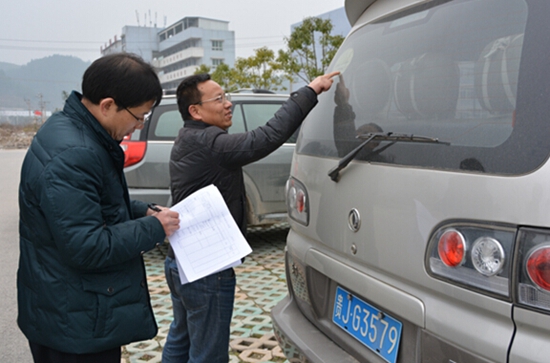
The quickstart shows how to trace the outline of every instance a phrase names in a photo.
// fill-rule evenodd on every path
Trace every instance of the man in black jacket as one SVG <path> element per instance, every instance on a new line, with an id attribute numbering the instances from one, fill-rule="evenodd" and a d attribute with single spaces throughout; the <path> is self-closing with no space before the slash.
<path id="1" fill-rule="evenodd" d="M 231 103 L 220 86 L 207 74 L 193 75 L 183 80 L 176 91 L 179 110 L 184 120 L 184 125 L 175 141 L 171 154 L 170 163 L 171 188 L 173 203 L 177 203 L 194 192 L 212 183 L 219 189 L 233 217 L 244 235 L 246 235 L 246 204 L 242 170 L 243 166 L 265 157 L 282 145 L 296 130 L 309 112 L 317 104 L 317 95 L 329 89 L 337 72 L 315 78 L 308 86 L 293 93 L 267 124 L 249 132 L 228 135 L 227 130 L 232 124 Z M 235 280 L 234 270 L 230 268 L 188 284 L 181 285 L 173 252 L 171 248 L 165 264 L 166 278 L 171 291 L 174 317 L 164 348 L 162 362 L 167 363 L 173 362 L 214 363 L 227 362 L 231 318 L 233 307 Z"/>

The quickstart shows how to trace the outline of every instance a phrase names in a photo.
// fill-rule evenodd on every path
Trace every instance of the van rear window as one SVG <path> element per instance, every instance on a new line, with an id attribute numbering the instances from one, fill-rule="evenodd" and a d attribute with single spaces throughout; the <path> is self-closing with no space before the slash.
<path id="1" fill-rule="evenodd" d="M 434 1 L 360 27 L 350 34 L 334 58 L 329 71 L 338 70 L 342 72 L 329 92 L 320 95 L 318 104 L 302 127 L 297 146 L 298 154 L 335 158 L 342 158 L 372 133 L 412 135 L 437 139 L 446 143 L 427 143 L 375 140 L 367 144 L 355 160 L 440 169 L 500 174 L 522 174 L 534 170 L 547 159 L 550 149 L 550 36 L 550 24 L 545 17 L 550 11 L 550 3 L 537 1 L 501 0 L 457 0 L 453 1 Z"/>

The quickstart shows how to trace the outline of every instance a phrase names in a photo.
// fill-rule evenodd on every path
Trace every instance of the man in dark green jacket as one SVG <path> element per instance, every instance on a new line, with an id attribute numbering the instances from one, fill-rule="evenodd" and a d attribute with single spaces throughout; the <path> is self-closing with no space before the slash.
<path id="1" fill-rule="evenodd" d="M 117 54 L 98 59 L 85 72 L 82 84 L 83 95 L 73 91 L 62 110 L 50 117 L 37 133 L 27 153 L 22 167 L 19 194 L 20 216 L 20 259 L 17 277 L 19 317 L 18 324 L 29 341 L 35 362 L 120 362 L 120 347 L 131 342 L 154 338 L 157 328 L 150 303 L 142 255 L 179 228 L 178 214 L 166 208 L 154 211 L 142 202 L 130 201 L 123 172 L 124 154 L 119 144 L 123 137 L 143 127 L 151 111 L 161 100 L 162 90 L 154 70 L 139 57 L 128 54 Z"/>

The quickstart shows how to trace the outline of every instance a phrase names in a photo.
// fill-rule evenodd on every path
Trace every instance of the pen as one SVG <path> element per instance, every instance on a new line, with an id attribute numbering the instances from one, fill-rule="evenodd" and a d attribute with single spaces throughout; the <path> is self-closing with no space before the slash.
<path id="1" fill-rule="evenodd" d="M 153 203 L 149 203 L 148 206 L 148 208 L 152 209 L 153 211 L 160 212 L 163 210 L 158 207 L 157 206 L 157 205 Z"/>

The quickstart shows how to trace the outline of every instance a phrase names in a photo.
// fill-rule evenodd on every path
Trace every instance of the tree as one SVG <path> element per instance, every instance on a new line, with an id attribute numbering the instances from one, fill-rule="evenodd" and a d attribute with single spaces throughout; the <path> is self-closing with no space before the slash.
<path id="1" fill-rule="evenodd" d="M 237 58 L 234 69 L 237 83 L 243 88 L 263 89 L 276 91 L 278 90 L 287 90 L 282 84 L 284 79 L 284 75 L 281 64 L 276 61 L 275 56 L 275 52 L 265 47 L 255 49 L 255 54 L 247 58 Z"/>
<path id="2" fill-rule="evenodd" d="M 282 84 L 285 76 L 283 72 L 280 64 L 276 61 L 274 52 L 266 47 L 255 49 L 255 54 L 247 58 L 237 58 L 235 65 L 232 69 L 227 65 L 223 63 L 217 66 L 215 70 L 211 73 L 211 78 L 219 84 L 228 92 L 232 92 L 242 88 L 251 88 L 272 90 L 274 91 L 287 89 Z M 211 67 L 202 64 L 196 69 L 195 74 L 204 73 L 210 73 Z"/>
<path id="3" fill-rule="evenodd" d="M 227 92 L 232 92 L 238 89 L 239 87 L 235 80 L 234 70 L 230 68 L 226 63 L 222 63 L 216 67 L 212 73 L 211 71 L 212 67 L 202 64 L 195 70 L 194 74 L 210 73 L 212 79 L 216 82 Z"/>
<path id="4" fill-rule="evenodd" d="M 289 38 L 284 38 L 288 49 L 285 51 L 279 50 L 277 61 L 285 72 L 292 77 L 296 76 L 308 83 L 318 76 L 324 74 L 333 57 L 345 38 L 339 35 L 331 35 L 332 27 L 332 22 L 328 19 L 324 20 L 316 17 L 304 18 L 302 24 L 294 29 Z"/>
<path id="5" fill-rule="evenodd" d="M 197 67 L 194 73 L 195 75 L 200 74 L 206 73 L 210 73 L 211 69 L 211 67 L 206 65 L 207 64 L 202 64 L 198 67 Z"/>

